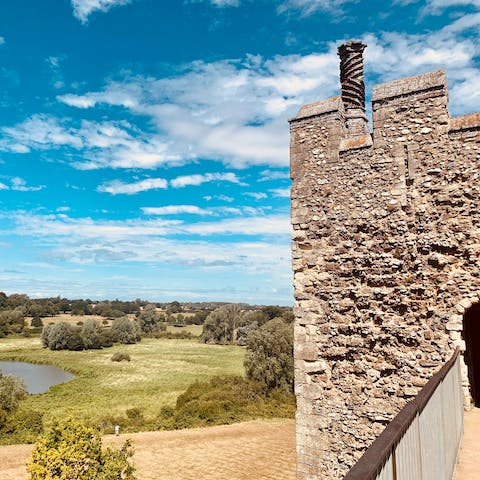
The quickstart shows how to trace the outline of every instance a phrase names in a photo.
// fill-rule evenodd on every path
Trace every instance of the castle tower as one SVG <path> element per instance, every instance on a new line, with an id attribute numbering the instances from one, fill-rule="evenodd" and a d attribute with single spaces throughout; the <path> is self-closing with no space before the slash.
<path id="1" fill-rule="evenodd" d="M 480 372 L 473 372 L 474 358 L 480 358 L 480 345 L 469 332 L 476 331 L 476 319 L 480 323 L 479 297 L 480 293 L 480 113 L 451 119 L 448 109 L 448 94 L 445 72 L 440 70 L 375 86 L 372 94 L 373 132 L 369 132 L 365 112 L 362 53 L 366 45 L 351 41 L 340 47 L 342 95 L 303 106 L 291 123 L 292 222 L 294 230 L 292 245 L 295 295 L 295 373 L 297 404 L 297 471 L 299 480 L 341 479 L 393 417 L 419 390 L 459 345 L 464 353 L 463 379 L 466 404 L 480 400 Z"/>

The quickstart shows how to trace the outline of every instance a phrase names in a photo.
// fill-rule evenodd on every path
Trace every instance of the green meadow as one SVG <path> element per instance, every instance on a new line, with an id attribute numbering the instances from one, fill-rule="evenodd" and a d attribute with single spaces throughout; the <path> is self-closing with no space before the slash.
<path id="1" fill-rule="evenodd" d="M 206 381 L 217 375 L 244 375 L 244 349 L 236 346 L 204 345 L 194 340 L 143 339 L 140 343 L 132 345 L 118 345 L 100 350 L 76 351 L 53 351 L 43 348 L 38 338 L 9 338 L 0 339 L 0 360 L 12 360 L 53 365 L 75 374 L 76 378 L 70 382 L 53 387 L 46 393 L 29 396 L 22 404 L 20 410 L 25 412 L 36 411 L 43 413 L 44 424 L 55 418 L 69 416 L 94 424 L 109 426 L 114 422 L 129 416 L 142 417 L 142 421 L 138 423 L 138 429 L 146 428 L 160 414 L 162 407 L 175 405 L 177 397 L 196 381 Z M 122 352 L 130 354 L 131 362 L 111 362 L 112 354 Z"/>

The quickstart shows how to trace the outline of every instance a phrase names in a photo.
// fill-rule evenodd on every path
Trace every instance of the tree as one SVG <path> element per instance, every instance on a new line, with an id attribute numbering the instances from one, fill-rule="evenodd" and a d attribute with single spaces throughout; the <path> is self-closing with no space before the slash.
<path id="1" fill-rule="evenodd" d="M 131 320 L 127 317 L 122 317 L 114 320 L 111 328 L 112 336 L 114 340 L 124 344 L 132 344 L 137 342 L 141 340 L 141 330 L 139 325 L 135 320 Z"/>
<path id="2" fill-rule="evenodd" d="M 170 313 L 178 313 L 182 312 L 182 305 L 177 301 L 172 301 L 167 308 L 167 312 Z"/>
<path id="3" fill-rule="evenodd" d="M 230 343 L 236 343 L 238 334 L 238 329 L 241 325 L 242 312 L 240 308 L 237 304 L 228 304 L 212 311 L 207 317 L 204 324 L 201 339 L 206 343 L 217 343 L 221 344 Z"/>
<path id="4" fill-rule="evenodd" d="M 149 334 L 153 332 L 158 330 L 161 319 L 161 317 L 154 304 L 147 304 L 142 311 L 137 314 L 137 321 L 140 326 L 142 333 Z"/>
<path id="5" fill-rule="evenodd" d="M 59 350 L 68 349 L 69 342 L 74 332 L 71 326 L 64 322 L 59 322 L 59 323 L 51 325 L 44 327 L 41 337 L 42 344 L 52 350 Z"/>
<path id="6" fill-rule="evenodd" d="M 135 480 L 133 473 L 135 469 L 129 461 L 133 454 L 133 450 L 129 441 L 125 442 L 120 450 L 109 448 L 102 451 L 102 442 L 100 434 L 96 429 L 86 426 L 72 420 L 61 422 L 56 422 L 48 428 L 42 437 L 38 440 L 34 446 L 27 469 L 30 474 L 30 480 L 115 480 L 119 479 L 128 480 Z"/>
<path id="7" fill-rule="evenodd" d="M 4 310 L 0 312 L 0 336 L 4 336 L 10 333 L 19 333 L 23 330 L 25 321 L 24 312 L 24 307 L 17 307 L 10 310 Z"/>
<path id="8" fill-rule="evenodd" d="M 85 321 L 81 331 L 80 336 L 83 342 L 84 349 L 98 349 L 102 348 L 103 344 L 103 330 L 99 323 L 91 319 Z"/>
<path id="9" fill-rule="evenodd" d="M 247 339 L 247 350 L 244 363 L 246 371 L 247 377 L 261 383 L 267 391 L 277 388 L 293 388 L 294 369 L 293 364 L 293 326 L 286 323 L 282 318 L 276 318 L 268 322 L 256 330 L 250 333 Z"/>
<path id="10" fill-rule="evenodd" d="M 0 427 L 2 427 L 7 419 L 7 417 L 17 409 L 19 402 L 27 396 L 27 391 L 25 383 L 18 377 L 11 375 L 3 375 L 0 370 Z"/>

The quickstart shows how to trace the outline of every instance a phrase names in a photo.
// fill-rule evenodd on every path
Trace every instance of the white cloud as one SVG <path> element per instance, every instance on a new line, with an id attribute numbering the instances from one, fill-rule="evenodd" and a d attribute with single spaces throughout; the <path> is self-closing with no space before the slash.
<path id="1" fill-rule="evenodd" d="M 199 215 L 206 215 L 211 214 L 211 212 L 194 205 L 166 205 L 168 206 L 156 207 L 142 207 L 141 209 L 144 214 L 151 215 L 170 215 L 181 214 L 185 213 Z"/>
<path id="2" fill-rule="evenodd" d="M 240 5 L 240 1 L 238 0 L 210 0 L 212 4 L 218 7 L 222 7 L 231 6 L 236 7 Z"/>
<path id="3" fill-rule="evenodd" d="M 11 190 L 28 192 L 26 191 L 37 191 L 41 190 L 46 187 L 44 185 L 38 186 L 27 186 L 26 181 L 23 179 L 19 177 L 14 177 L 11 181 Z"/>
<path id="4" fill-rule="evenodd" d="M 182 188 L 188 186 L 198 186 L 204 183 L 211 182 L 229 182 L 240 185 L 244 185 L 234 173 L 228 172 L 226 173 L 216 173 L 196 174 L 190 175 L 180 176 L 170 181 L 170 185 L 175 188 Z"/>
<path id="5" fill-rule="evenodd" d="M 290 10 L 298 10 L 304 15 L 310 15 L 318 11 L 333 13 L 340 13 L 343 5 L 349 3 L 355 2 L 357 0 L 286 0 L 279 5 L 278 10 L 281 13 Z"/>
<path id="6" fill-rule="evenodd" d="M 92 13 L 96 11 L 100 11 L 105 12 L 112 8 L 116 6 L 125 5 L 131 2 L 133 0 L 71 0 L 74 15 L 83 23 L 87 23 L 89 17 Z"/>
<path id="7" fill-rule="evenodd" d="M 0 130 L 4 135 L 0 139 L 0 150 L 10 151 L 16 153 L 27 153 L 33 149 L 58 149 L 66 146 L 81 152 L 82 158 L 72 163 L 76 168 L 85 170 L 109 167 L 114 168 L 137 168 L 150 169 L 162 164 L 177 164 L 181 157 L 168 152 L 168 147 L 158 136 L 145 134 L 127 122 L 96 122 L 83 120 L 77 127 L 69 126 L 70 121 L 66 119 L 60 119 L 47 115 L 34 115 L 13 127 L 5 127 Z"/>
<path id="8" fill-rule="evenodd" d="M 150 220 L 146 221 L 132 220 L 113 221 L 115 220 L 97 221 L 91 218 L 71 218 L 62 213 L 46 215 L 38 215 L 22 212 L 15 215 L 16 233 L 25 236 L 49 238 L 53 243 L 63 243 L 66 238 L 76 234 L 78 238 L 88 239 L 95 238 L 101 238 L 105 241 L 113 241 L 122 238 L 162 235 L 166 235 L 171 227 L 182 223 L 175 220 Z"/>
<path id="9" fill-rule="evenodd" d="M 257 200 L 264 199 L 268 197 L 266 193 L 262 192 L 245 192 L 244 195 L 254 198 Z"/>
<path id="10" fill-rule="evenodd" d="M 222 195 L 209 195 L 202 197 L 207 201 L 211 201 L 212 199 L 216 199 L 222 201 L 224 201 L 230 203 L 234 201 L 235 199 L 232 197 L 226 195 L 220 194 Z"/>
<path id="11" fill-rule="evenodd" d="M 10 186 L 4 183 L 0 183 L 0 190 L 8 190 L 26 192 L 38 191 L 43 189 L 46 185 L 34 186 L 27 186 L 26 181 L 22 178 L 18 177 L 14 177 L 10 179 Z"/>
<path id="12" fill-rule="evenodd" d="M 88 108 L 102 108 L 107 105 L 128 109 L 132 114 L 149 116 L 157 127 L 158 138 L 165 146 L 164 155 L 170 155 L 179 162 L 199 158 L 217 160 L 236 168 L 259 164 L 263 165 L 288 166 L 288 117 L 294 115 L 299 105 L 310 99 L 333 95 L 338 85 L 336 46 L 331 44 L 326 54 L 279 56 L 267 60 L 257 56 L 248 55 L 244 60 L 225 60 L 212 63 L 197 61 L 185 67 L 184 71 L 170 78 L 157 78 L 128 75 L 121 81 L 109 81 L 103 90 L 79 95 L 70 94 L 59 96 L 59 100 L 73 107 Z"/>
<path id="13" fill-rule="evenodd" d="M 201 235 L 228 234 L 251 235 L 285 235 L 290 234 L 290 216 L 278 214 L 273 214 L 269 216 L 263 216 L 243 218 L 226 219 L 217 222 L 199 223 L 192 224 L 182 227 L 189 233 Z"/>
<path id="14" fill-rule="evenodd" d="M 247 236 L 278 235 L 289 235 L 291 229 L 289 215 L 278 214 L 263 215 L 216 220 L 207 222 L 187 223 L 177 220 L 169 220 L 157 219 L 153 220 L 137 219 L 99 221 L 89 218 L 72 218 L 62 213 L 46 215 L 39 215 L 23 212 L 18 212 L 14 219 L 17 225 L 15 232 L 22 235 L 54 238 L 75 235 L 79 238 L 103 238 L 105 242 L 126 238 L 150 236 L 197 235 L 202 236 L 220 234 L 239 234 Z"/>
<path id="15" fill-rule="evenodd" d="M 289 198 L 290 196 L 290 188 L 278 188 L 274 189 L 271 189 L 268 191 L 272 193 L 274 197 L 282 197 Z"/>
<path id="16" fill-rule="evenodd" d="M 480 9 L 480 0 L 427 0 L 426 5 L 423 10 L 424 13 L 439 14 L 444 10 L 451 7 L 459 7 L 472 6 Z"/>
<path id="17" fill-rule="evenodd" d="M 0 45 L 4 44 L 5 42 L 5 41 L 4 37 L 1 37 L 0 35 Z"/>
<path id="18" fill-rule="evenodd" d="M 145 191 L 159 189 L 166 189 L 168 185 L 167 179 L 159 178 L 151 178 L 131 183 L 125 183 L 118 180 L 107 182 L 97 187 L 97 191 L 109 193 L 113 195 L 124 194 L 130 195 Z"/>
<path id="19" fill-rule="evenodd" d="M 261 182 L 267 181 L 276 180 L 290 179 L 290 175 L 289 171 L 285 170 L 265 170 L 260 173 L 260 178 L 257 180 Z"/>

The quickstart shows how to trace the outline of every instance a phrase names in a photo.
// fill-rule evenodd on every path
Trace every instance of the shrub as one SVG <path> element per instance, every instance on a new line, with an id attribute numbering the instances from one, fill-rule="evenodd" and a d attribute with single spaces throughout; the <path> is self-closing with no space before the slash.
<path id="1" fill-rule="evenodd" d="M 3 375 L 0 370 L 0 427 L 4 425 L 7 420 L 9 415 L 13 413 L 17 409 L 19 402 L 27 396 L 27 391 L 25 383 L 19 378 L 13 375 Z"/>
<path id="2" fill-rule="evenodd" d="M 103 344 L 103 332 L 102 328 L 99 323 L 90 319 L 85 321 L 80 334 L 81 338 L 86 349 L 98 349 L 102 348 Z"/>
<path id="3" fill-rule="evenodd" d="M 158 427 L 170 429 L 187 428 L 219 424 L 226 424 L 260 417 L 265 418 L 292 418 L 295 413 L 295 398 L 292 392 L 284 390 L 274 390 L 266 394 L 262 384 L 240 377 L 215 377 L 209 382 L 197 382 L 190 386 L 187 391 L 178 397 L 175 408 L 163 407 L 160 414 Z"/>
<path id="4" fill-rule="evenodd" d="M 48 347 L 52 350 L 60 350 L 67 349 L 70 338 L 73 334 L 73 330 L 71 326 L 64 322 L 59 322 L 59 323 L 48 326 L 44 328 L 41 339 L 44 346 Z"/>
<path id="5" fill-rule="evenodd" d="M 35 444 L 27 468 L 30 475 L 30 480 L 49 480 L 53 479 L 64 480 L 114 480 L 118 479 L 135 480 L 133 473 L 134 468 L 129 461 L 133 454 L 133 450 L 129 441 L 125 442 L 120 451 L 108 448 L 102 452 L 102 441 L 99 432 L 95 429 L 81 424 L 72 420 L 61 422 L 55 422 Z"/>
<path id="6" fill-rule="evenodd" d="M 111 356 L 111 361 L 117 362 L 126 361 L 130 362 L 131 360 L 130 355 L 127 353 L 122 352 L 118 352 Z"/>
<path id="7" fill-rule="evenodd" d="M 251 332 L 247 339 L 247 350 L 244 363 L 245 365 L 247 377 L 262 384 L 266 391 L 278 388 L 284 388 L 293 389 L 294 368 L 293 365 L 293 326 L 286 323 L 282 318 L 278 318 L 269 321 L 258 329 Z"/>
<path id="8" fill-rule="evenodd" d="M 143 420 L 143 412 L 137 407 L 132 407 L 134 408 L 127 409 L 126 412 L 127 418 L 134 421 L 139 421 Z"/>
<path id="9" fill-rule="evenodd" d="M 138 323 L 125 317 L 121 317 L 113 321 L 111 330 L 113 339 L 118 342 L 125 344 L 132 344 L 137 342 L 141 340 L 141 331 Z"/>
<path id="10" fill-rule="evenodd" d="M 43 327 L 43 322 L 41 318 L 37 316 L 33 318 L 32 317 L 31 323 L 31 327 Z"/>
<path id="11" fill-rule="evenodd" d="M 73 351 L 79 351 L 85 349 L 84 343 L 82 338 L 78 332 L 74 331 L 72 331 L 69 338 L 68 339 L 65 349 Z"/>

